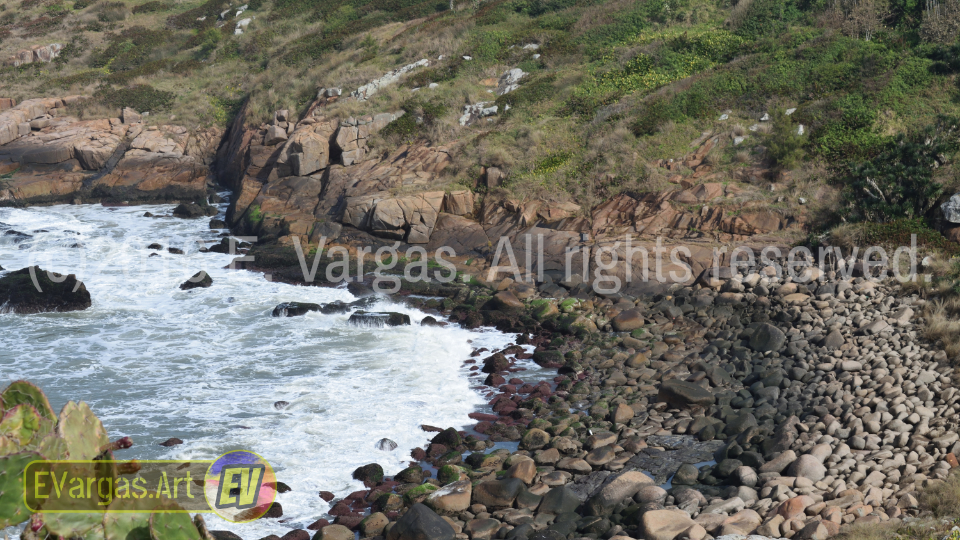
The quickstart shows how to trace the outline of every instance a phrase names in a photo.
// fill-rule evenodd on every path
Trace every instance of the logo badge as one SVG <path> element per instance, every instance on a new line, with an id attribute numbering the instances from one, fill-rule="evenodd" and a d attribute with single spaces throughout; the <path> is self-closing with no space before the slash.
<path id="1" fill-rule="evenodd" d="M 226 453 L 217 458 L 206 472 L 204 494 L 211 509 L 219 516 L 228 521 L 239 523 L 252 521 L 261 517 L 271 508 L 276 496 L 276 476 L 270 464 L 264 459 L 253 452 L 239 450 Z"/>

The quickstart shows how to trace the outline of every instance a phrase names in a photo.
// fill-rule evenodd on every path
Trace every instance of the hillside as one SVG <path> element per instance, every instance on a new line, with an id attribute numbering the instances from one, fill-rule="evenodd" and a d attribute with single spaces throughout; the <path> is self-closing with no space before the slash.
<path id="1" fill-rule="evenodd" d="M 234 228 L 271 238 L 300 233 L 305 239 L 328 219 L 417 244 L 427 242 L 437 223 L 427 223 L 424 241 L 411 241 L 409 220 L 378 232 L 367 215 L 351 217 L 341 198 L 380 194 L 378 199 L 444 192 L 435 211 L 477 218 L 487 237 L 470 248 L 487 244 L 497 226 L 512 221 L 496 233 L 541 224 L 552 230 L 608 236 L 627 230 L 708 244 L 762 238 L 788 245 L 846 222 L 925 218 L 924 225 L 950 233 L 937 208 L 958 182 L 951 163 L 958 103 L 958 3 L 742 0 L 738 2 L 582 0 L 474 0 L 470 2 L 399 0 L 253 0 L 249 2 L 112 2 L 25 0 L 5 3 L 0 14 L 0 48 L 9 65 L 0 70 L 0 95 L 18 100 L 83 95 L 68 111 L 79 120 L 118 117 L 123 106 L 144 113 L 144 126 L 177 126 L 188 135 L 204 129 L 204 142 L 230 127 L 215 165 L 209 152 L 200 161 L 212 164 L 220 183 L 242 192 L 230 216 Z M 915 183 L 901 182 L 902 171 L 865 171 L 859 164 L 891 162 L 900 140 L 914 145 L 905 159 L 923 163 Z M 869 205 L 867 177 L 888 175 L 891 190 L 879 208 Z M 54 59 L 17 65 L 17 52 L 55 43 L 61 46 Z M 294 132 L 308 126 L 315 166 L 294 166 L 290 154 L 310 155 Z M 378 178 L 376 186 L 356 189 L 360 178 Z M 286 177 L 306 179 L 298 183 L 269 186 Z M 473 225 L 456 222 L 454 237 Z M 443 200 L 466 207 L 451 213 Z M 289 191 L 309 201 L 290 202 Z M 348 185 L 332 197 L 331 186 Z"/>

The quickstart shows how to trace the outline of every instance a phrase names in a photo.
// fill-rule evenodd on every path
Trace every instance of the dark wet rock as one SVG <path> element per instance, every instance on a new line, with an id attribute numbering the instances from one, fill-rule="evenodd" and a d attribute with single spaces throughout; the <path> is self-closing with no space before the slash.
<path id="1" fill-rule="evenodd" d="M 430 442 L 434 444 L 441 444 L 451 448 L 459 446 L 463 443 L 460 435 L 455 428 L 447 428 L 434 437 Z"/>
<path id="2" fill-rule="evenodd" d="M 267 512 L 261 517 L 266 518 L 277 518 L 282 517 L 283 513 L 282 506 L 279 502 L 273 502 Z"/>
<path id="3" fill-rule="evenodd" d="M 210 530 L 210 535 L 216 540 L 243 540 L 240 536 L 230 531 L 222 530 Z"/>
<path id="4" fill-rule="evenodd" d="M 782 349 L 786 340 L 786 336 L 783 331 L 769 323 L 762 323 L 754 332 L 750 339 L 749 344 L 754 351 L 761 352 L 778 351 Z"/>
<path id="5" fill-rule="evenodd" d="M 425 316 L 421 321 L 421 326 L 441 326 L 444 325 L 435 318 L 431 316 Z"/>
<path id="6" fill-rule="evenodd" d="M 274 408 L 278 410 L 280 410 L 284 409 L 289 406 L 289 402 L 280 400 L 274 403 Z"/>
<path id="7" fill-rule="evenodd" d="M 513 502 L 524 488 L 524 483 L 519 479 L 514 478 L 503 480 L 493 480 L 481 483 L 473 488 L 473 501 L 491 508 L 504 508 L 512 506 Z"/>
<path id="8" fill-rule="evenodd" d="M 285 302 L 287 303 L 282 303 L 275 307 L 272 313 L 272 317 L 289 317 L 302 316 L 309 312 L 313 312 L 320 311 L 322 307 L 318 304 L 295 302 Z"/>
<path id="9" fill-rule="evenodd" d="M 33 238 L 33 236 L 19 231 L 13 230 L 8 230 L 4 232 L 3 236 L 9 239 L 11 239 L 14 244 L 18 244 Z"/>
<path id="10" fill-rule="evenodd" d="M 307 526 L 307 530 L 319 530 L 331 524 L 330 523 L 329 520 L 324 519 L 320 519 Z"/>
<path id="11" fill-rule="evenodd" d="M 292 490 L 288 485 L 283 482 L 277 481 L 275 486 L 277 493 L 286 493 L 292 491 Z"/>
<path id="12" fill-rule="evenodd" d="M 195 203 L 181 203 L 173 210 L 173 214 L 175 217 L 186 218 L 197 218 L 207 216 L 215 216 L 218 212 L 217 208 L 210 206 L 201 206 Z"/>
<path id="13" fill-rule="evenodd" d="M 332 501 L 335 497 L 335 496 L 332 492 L 326 491 L 320 491 L 319 494 L 320 498 L 327 502 L 328 502 Z"/>
<path id="14" fill-rule="evenodd" d="M 162 250 L 163 248 L 161 244 L 157 243 L 153 243 L 149 245 L 148 244 L 147 249 L 154 250 Z"/>
<path id="15" fill-rule="evenodd" d="M 423 479 L 423 473 L 422 468 L 418 465 L 413 465 L 402 470 L 394 476 L 396 481 L 404 483 L 414 483 L 419 484 Z"/>
<path id="16" fill-rule="evenodd" d="M 451 525 L 426 506 L 418 502 L 412 506 L 395 524 L 387 534 L 386 540 L 453 540 L 455 532 Z"/>
<path id="17" fill-rule="evenodd" d="M 487 373 L 495 373 L 504 371 L 509 367 L 510 363 L 506 356 L 501 353 L 496 353 L 483 360 L 483 367 L 482 372 Z"/>
<path id="18" fill-rule="evenodd" d="M 290 531 L 282 536 L 280 540 L 310 540 L 310 534 L 306 530 L 300 529 Z"/>
<path id="19" fill-rule="evenodd" d="M 72 274 L 66 276 L 47 272 L 35 266 L 10 272 L 0 278 L 0 312 L 23 314 L 33 314 L 45 312 L 64 312 L 84 310 L 92 306 L 91 297 L 85 286 Z"/>
<path id="20" fill-rule="evenodd" d="M 577 494 L 565 486 L 562 486 L 553 488 L 545 494 L 537 510 L 538 512 L 543 513 L 558 514 L 570 512 L 574 512 L 581 503 L 580 499 Z"/>
<path id="21" fill-rule="evenodd" d="M 690 435 L 665 435 L 647 437 L 647 444 L 652 447 L 661 447 L 666 450 L 661 451 L 654 448 L 646 448 L 629 460 L 625 466 L 625 470 L 640 470 L 648 473 L 653 477 L 656 484 L 664 484 L 684 463 L 700 463 L 713 460 L 715 452 L 724 445 L 724 441 L 714 441 L 702 442 Z"/>
<path id="22" fill-rule="evenodd" d="M 212 278 L 206 272 L 202 270 L 180 285 L 180 290 L 189 290 L 197 288 L 208 288 L 212 286 L 213 282 Z"/>
<path id="23" fill-rule="evenodd" d="M 183 250 L 179 248 L 169 247 L 167 250 L 169 253 L 179 255 L 183 255 L 184 251 Z"/>
<path id="24" fill-rule="evenodd" d="M 363 298 L 376 295 L 376 291 L 369 285 L 364 283 L 356 282 L 350 282 L 347 286 L 347 290 L 354 296 L 359 298 Z"/>
<path id="25" fill-rule="evenodd" d="M 411 320 L 409 315 L 393 312 L 373 312 L 357 311 L 350 316 L 349 321 L 352 325 L 368 327 L 378 327 L 411 325 Z"/>
<path id="26" fill-rule="evenodd" d="M 358 480 L 371 487 L 380 484 L 383 480 L 384 474 L 383 469 L 379 464 L 374 463 L 362 466 L 353 471 L 352 475 L 353 479 Z"/>
<path id="27" fill-rule="evenodd" d="M 218 219 L 212 219 L 209 224 L 209 229 L 226 229 L 227 225 L 225 221 Z"/>
<path id="28" fill-rule="evenodd" d="M 184 441 L 178 438 L 171 438 L 163 442 L 159 443 L 160 446 L 169 447 L 175 446 L 181 444 L 183 444 Z"/>
<path id="29" fill-rule="evenodd" d="M 696 405 L 705 406 L 711 405 L 715 403 L 715 398 L 713 394 L 701 386 L 693 383 L 676 379 L 670 379 L 662 383 L 658 397 L 658 401 L 664 401 L 673 406 L 681 409 Z"/>

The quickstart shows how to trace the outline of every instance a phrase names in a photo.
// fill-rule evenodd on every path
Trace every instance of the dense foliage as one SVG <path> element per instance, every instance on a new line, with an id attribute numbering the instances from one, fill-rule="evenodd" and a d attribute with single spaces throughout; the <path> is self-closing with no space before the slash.
<path id="1" fill-rule="evenodd" d="M 934 178 L 934 172 L 946 162 L 958 149 L 956 119 L 943 119 L 936 126 L 913 136 L 899 136 L 887 145 L 874 159 L 853 165 L 845 179 L 844 199 L 847 216 L 854 221 L 886 222 L 898 219 L 923 218 L 936 203 L 943 191 L 943 185 Z"/>

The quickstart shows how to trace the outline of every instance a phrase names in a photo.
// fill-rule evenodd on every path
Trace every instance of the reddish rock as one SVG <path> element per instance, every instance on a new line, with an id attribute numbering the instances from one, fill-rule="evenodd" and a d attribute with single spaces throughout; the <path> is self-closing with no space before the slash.
<path id="1" fill-rule="evenodd" d="M 319 519 L 312 524 L 307 527 L 308 530 L 319 530 L 326 526 L 330 525 L 329 521 L 325 519 Z"/>

